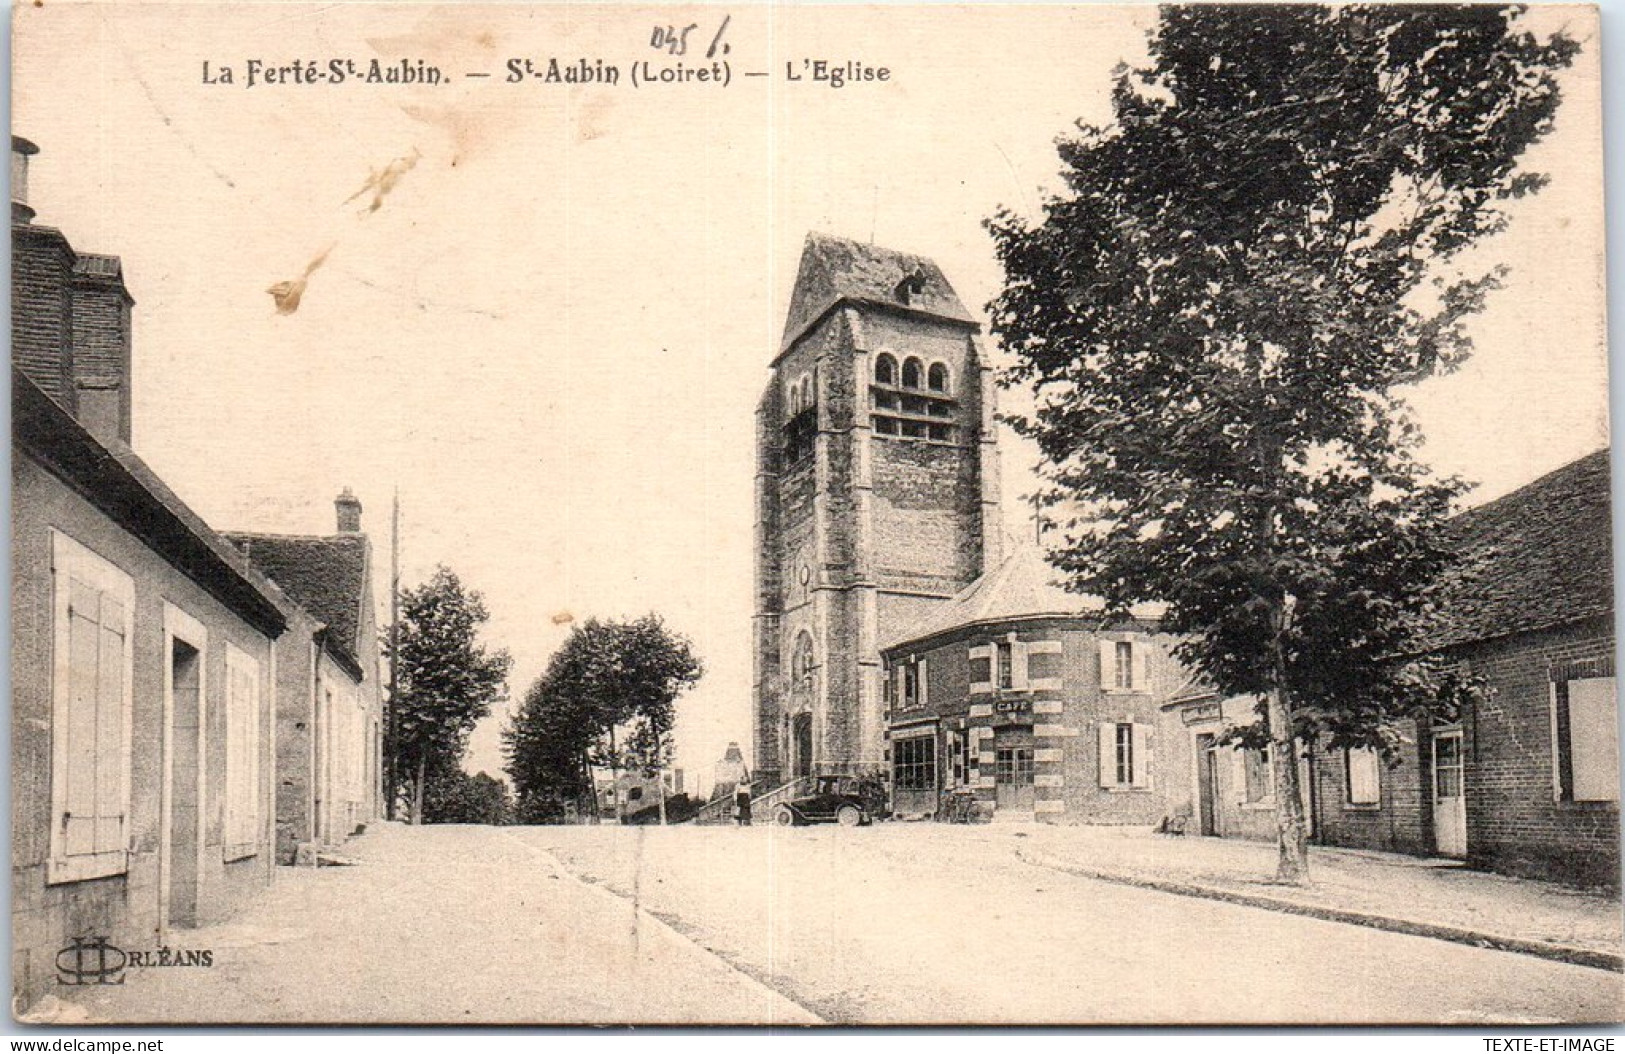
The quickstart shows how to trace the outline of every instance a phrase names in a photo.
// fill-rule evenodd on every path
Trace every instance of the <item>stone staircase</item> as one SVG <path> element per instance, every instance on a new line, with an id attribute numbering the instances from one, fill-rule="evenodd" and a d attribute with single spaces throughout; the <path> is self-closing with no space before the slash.
<path id="1" fill-rule="evenodd" d="M 795 779 L 772 789 L 752 796 L 752 823 L 771 823 L 771 812 L 775 805 L 782 801 L 810 793 L 816 786 L 816 777 L 808 776 Z M 708 802 L 689 822 L 699 825 L 720 825 L 736 823 L 736 805 L 732 794 Z"/>

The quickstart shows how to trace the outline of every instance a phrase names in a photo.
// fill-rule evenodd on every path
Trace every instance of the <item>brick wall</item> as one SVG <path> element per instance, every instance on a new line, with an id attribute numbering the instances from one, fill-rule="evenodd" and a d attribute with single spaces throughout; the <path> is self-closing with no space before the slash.
<path id="1" fill-rule="evenodd" d="M 73 365 L 79 418 L 92 433 L 105 442 L 113 439 L 130 443 L 131 377 L 130 302 L 121 280 L 115 275 L 79 274 L 74 277 L 71 294 L 72 310 Z"/>
<path id="2" fill-rule="evenodd" d="M 1150 683 L 1144 691 L 1108 692 L 1101 688 L 1098 626 L 1094 620 L 1056 618 L 970 626 L 925 642 L 924 646 L 888 650 L 889 664 L 925 659 L 927 692 L 924 706 L 894 708 L 888 720 L 893 729 L 918 731 L 921 722 L 936 722 L 937 788 L 948 785 L 947 731 L 963 728 L 978 739 L 973 747 L 971 781 L 985 814 L 997 814 L 993 764 L 997 749 L 1006 746 L 1030 748 L 1034 754 L 1033 819 L 1055 824 L 1154 825 L 1168 810 L 1159 756 L 1162 748 L 1156 728 L 1159 702 L 1183 680 L 1183 674 L 1167 650 L 1172 638 L 1144 632 L 1139 638 L 1151 649 L 1147 669 Z M 990 667 L 984 658 L 973 675 L 970 651 L 1010 638 L 1019 644 L 1058 646 L 1059 654 L 1042 657 L 1044 669 L 1059 677 L 1060 685 L 1025 690 L 987 690 Z M 1121 721 L 1139 724 L 1151 730 L 1145 744 L 1152 756 L 1140 758 L 1152 774 L 1147 787 L 1102 787 L 1099 725 Z M 894 804 L 900 814 L 935 812 L 937 792 L 896 792 Z"/>
<path id="3" fill-rule="evenodd" d="M 1609 619 L 1594 619 L 1563 627 L 1460 648 L 1452 654 L 1489 682 L 1489 693 L 1464 715 L 1468 848 L 1469 860 L 1476 865 L 1503 872 L 1585 883 L 1619 883 L 1619 826 L 1617 802 L 1564 802 L 1556 800 L 1552 727 L 1552 684 L 1556 678 L 1614 675 L 1614 637 Z"/>
<path id="4" fill-rule="evenodd" d="M 71 347 L 73 319 L 70 291 L 74 252 L 60 232 L 48 227 L 12 224 L 12 361 L 42 389 L 71 411 L 75 411 Z"/>
<path id="5" fill-rule="evenodd" d="M 1431 743 L 1426 730 L 1411 720 L 1402 729 L 1407 741 L 1394 764 L 1382 763 L 1379 768 L 1378 801 L 1375 805 L 1351 804 L 1348 800 L 1347 770 L 1344 751 L 1320 748 L 1314 754 L 1314 813 L 1316 841 L 1323 844 L 1430 856 L 1436 849 L 1432 828 Z"/>

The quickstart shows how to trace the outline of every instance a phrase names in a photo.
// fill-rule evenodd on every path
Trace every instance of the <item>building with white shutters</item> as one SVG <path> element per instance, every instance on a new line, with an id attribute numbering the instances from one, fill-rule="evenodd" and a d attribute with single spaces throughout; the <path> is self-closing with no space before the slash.
<path id="1" fill-rule="evenodd" d="M 1018 548 L 987 574 L 883 646 L 888 761 L 894 814 L 902 818 L 941 815 L 956 790 L 975 796 L 983 818 L 1066 823 L 1152 825 L 1167 814 L 1157 769 L 1157 721 L 1161 705 L 1189 680 L 1170 652 L 1174 639 L 1159 631 L 1154 606 L 1139 607 L 1128 618 L 1105 620 L 1100 600 L 1064 591 L 1036 550 Z"/>

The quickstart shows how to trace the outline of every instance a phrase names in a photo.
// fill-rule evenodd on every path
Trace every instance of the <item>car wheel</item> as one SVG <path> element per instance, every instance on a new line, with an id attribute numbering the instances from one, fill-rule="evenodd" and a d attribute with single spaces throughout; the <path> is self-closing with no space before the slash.
<path id="1" fill-rule="evenodd" d="M 780 805 L 775 809 L 774 816 L 774 821 L 777 826 L 793 826 L 795 823 L 795 816 L 792 810 L 786 805 Z"/>
<path id="2" fill-rule="evenodd" d="M 862 813 L 856 806 L 846 805 L 838 809 L 836 816 L 837 822 L 843 826 L 858 826 L 862 821 Z"/>

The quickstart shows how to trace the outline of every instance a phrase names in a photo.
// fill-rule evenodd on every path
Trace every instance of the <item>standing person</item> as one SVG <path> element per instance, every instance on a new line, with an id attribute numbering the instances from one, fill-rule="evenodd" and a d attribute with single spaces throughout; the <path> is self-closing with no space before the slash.
<path id="1" fill-rule="evenodd" d="M 738 826 L 751 826 L 751 796 L 749 783 L 746 774 L 742 773 L 739 781 L 736 785 L 735 799 Z"/>

